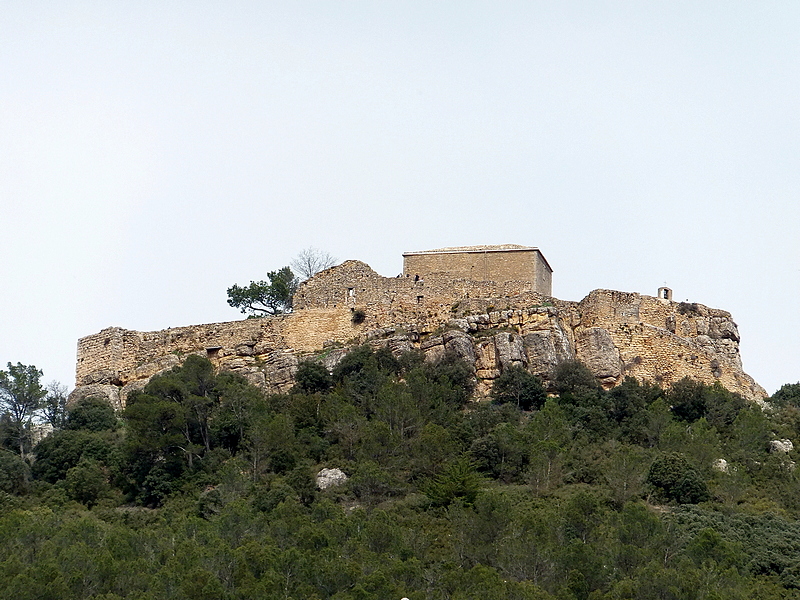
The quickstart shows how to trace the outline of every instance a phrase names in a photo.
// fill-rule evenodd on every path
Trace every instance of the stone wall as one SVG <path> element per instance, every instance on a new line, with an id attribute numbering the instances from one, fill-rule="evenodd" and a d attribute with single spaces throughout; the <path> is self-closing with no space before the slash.
<path id="1" fill-rule="evenodd" d="M 412 279 L 416 277 L 428 278 L 435 276 L 476 281 L 493 281 L 497 282 L 516 281 L 526 281 L 534 283 L 532 289 L 546 295 L 550 295 L 552 288 L 552 271 L 541 252 L 536 248 L 513 245 L 443 249 L 423 252 L 411 252 L 403 254 L 404 262 L 403 275 Z"/>
<path id="2" fill-rule="evenodd" d="M 141 332 L 110 327 L 78 341 L 75 398 L 96 395 L 107 397 L 116 408 L 123 407 L 130 391 L 142 388 L 153 375 L 178 365 L 187 354 L 206 355 L 218 368 L 236 371 L 269 392 L 285 392 L 293 383 L 292 378 L 299 357 L 320 350 L 326 343 L 343 342 L 358 336 L 358 329 L 352 322 L 349 310 L 311 309 L 287 315 L 221 323 L 174 328 L 153 332 Z"/>
<path id="3" fill-rule="evenodd" d="M 728 312 L 694 304 L 679 303 L 633 293 L 596 289 L 579 303 L 546 297 L 531 289 L 531 282 L 511 281 L 500 283 L 430 277 L 416 282 L 407 278 L 383 278 L 361 261 L 349 261 L 319 274 L 300 286 L 295 301 L 294 314 L 146 332 L 109 328 L 79 340 L 76 385 L 71 400 L 89 395 L 104 396 L 117 408 L 124 406 L 128 393 L 142 387 L 155 374 L 179 364 L 187 354 L 207 355 L 218 368 L 235 371 L 269 392 L 283 392 L 291 388 L 298 361 L 313 357 L 331 369 L 353 344 L 387 345 L 393 352 L 420 349 L 431 360 L 452 350 L 474 364 L 479 396 L 488 392 L 494 379 L 507 368 L 518 363 L 548 382 L 558 364 L 573 357 L 585 362 L 606 389 L 619 384 L 628 375 L 666 385 L 687 376 L 708 383 L 717 382 L 755 402 L 766 398 L 766 392 L 742 370 L 737 327 Z M 360 312 L 364 319 L 353 319 Z"/>
<path id="4" fill-rule="evenodd" d="M 386 278 L 379 275 L 363 262 L 351 260 L 320 273 L 300 285 L 294 299 L 294 306 L 296 313 L 311 309 L 347 309 L 353 313 L 357 310 L 364 312 L 367 325 L 378 328 L 390 324 L 419 327 L 424 331 L 426 327 L 436 328 L 448 319 L 468 311 L 523 304 L 528 305 L 541 304 L 546 298 L 535 290 L 535 284 L 530 280 L 480 281 L 450 277 L 443 274 L 435 274 L 416 280 L 411 277 Z"/>

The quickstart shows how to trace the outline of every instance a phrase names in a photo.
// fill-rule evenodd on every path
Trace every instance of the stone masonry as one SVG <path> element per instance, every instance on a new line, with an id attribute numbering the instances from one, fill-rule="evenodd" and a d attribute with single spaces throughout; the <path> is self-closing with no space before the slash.
<path id="1" fill-rule="evenodd" d="M 268 392 L 286 392 L 293 384 L 298 361 L 314 358 L 332 369 L 349 347 L 362 343 L 389 347 L 394 353 L 420 349 L 431 360 L 453 351 L 475 366 L 479 398 L 488 392 L 494 379 L 511 365 L 521 365 L 549 383 L 556 365 L 574 357 L 584 362 L 606 389 L 617 385 L 628 375 L 666 385 L 687 376 L 708 383 L 717 382 L 755 402 L 767 397 L 766 392 L 742 370 L 738 330 L 729 313 L 697 304 L 689 304 L 632 293 L 596 289 L 580 302 L 563 301 L 541 294 L 531 280 L 480 281 L 443 274 L 428 274 L 416 281 L 411 277 L 385 278 L 360 261 L 349 261 L 318 274 L 302 284 L 296 294 L 293 314 L 146 332 L 109 328 L 79 340 L 75 390 L 70 401 L 91 395 L 105 397 L 117 408 L 122 408 L 129 393 L 144 386 L 153 375 L 176 366 L 189 354 L 207 355 L 218 368 L 237 372 Z"/>
<path id="2" fill-rule="evenodd" d="M 408 252 L 403 254 L 404 261 L 403 276 L 413 278 L 434 275 L 441 277 L 458 278 L 476 281 L 528 281 L 533 283 L 533 288 L 538 292 L 548 296 L 552 294 L 552 269 L 538 248 L 512 244 L 499 245 L 456 247 L 417 252 Z"/>

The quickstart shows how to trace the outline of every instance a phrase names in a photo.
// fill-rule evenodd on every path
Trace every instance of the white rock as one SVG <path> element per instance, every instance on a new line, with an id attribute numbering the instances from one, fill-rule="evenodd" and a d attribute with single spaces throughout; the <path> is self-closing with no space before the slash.
<path id="1" fill-rule="evenodd" d="M 793 445 L 791 441 L 787 439 L 782 439 L 780 440 L 772 440 L 769 444 L 769 448 L 771 452 L 776 452 L 788 453 L 793 450 Z"/>
<path id="2" fill-rule="evenodd" d="M 712 466 L 714 469 L 724 473 L 729 473 L 729 465 L 727 461 L 723 458 L 719 458 L 714 462 Z"/>
<path id="3" fill-rule="evenodd" d="M 344 472 L 337 468 L 332 469 L 324 468 L 317 473 L 316 480 L 317 487 L 321 490 L 323 490 L 343 484 L 348 478 Z"/>

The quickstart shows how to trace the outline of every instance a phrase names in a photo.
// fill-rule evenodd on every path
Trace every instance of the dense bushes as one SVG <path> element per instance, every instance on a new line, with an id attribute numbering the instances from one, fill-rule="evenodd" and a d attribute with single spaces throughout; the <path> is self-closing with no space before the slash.
<path id="1" fill-rule="evenodd" d="M 301 363 L 292 392 L 265 397 L 235 374 L 214 372 L 207 360 L 194 356 L 132 396 L 120 420 L 102 402 L 86 401 L 72 408 L 64 427 L 39 443 L 31 470 L 15 453 L 0 454 L 0 597 L 99 598 L 361 598 L 614 599 L 793 598 L 800 586 L 800 480 L 793 469 L 793 454 L 770 454 L 768 441 L 800 432 L 800 412 L 790 387 L 783 391 L 780 406 L 766 414 L 719 387 L 683 381 L 667 390 L 631 379 L 605 392 L 580 362 L 562 363 L 554 377 L 558 395 L 547 398 L 539 381 L 521 368 L 507 369 L 492 391 L 493 402 L 468 403 L 475 382 L 471 367 L 450 354 L 433 364 L 414 352 L 401 356 L 364 346 L 351 351 L 330 374 L 319 362 Z M 350 477 L 345 484 L 321 492 L 313 478 L 321 467 L 339 467 Z"/>
<path id="2" fill-rule="evenodd" d="M 709 499 L 709 493 L 705 483 L 698 471 L 691 466 L 685 456 L 675 451 L 658 456 L 652 463 L 648 472 L 646 480 L 655 490 L 657 497 L 663 500 L 689 504 L 695 504 Z"/>

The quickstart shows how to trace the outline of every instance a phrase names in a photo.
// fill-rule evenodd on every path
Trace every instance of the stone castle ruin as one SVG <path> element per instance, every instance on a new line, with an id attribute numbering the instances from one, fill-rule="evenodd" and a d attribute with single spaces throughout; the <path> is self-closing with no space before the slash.
<path id="1" fill-rule="evenodd" d="M 454 247 L 420 252 L 408 252 L 403 254 L 404 263 L 403 274 L 406 278 L 412 277 L 416 278 L 429 276 L 476 281 L 524 281 L 532 283 L 535 291 L 550 297 L 552 293 L 552 270 L 539 248 L 508 244 L 507 245 L 491 246 Z"/>
<path id="2" fill-rule="evenodd" d="M 318 360 L 331 369 L 351 347 L 362 343 L 387 347 L 396 353 L 416 349 L 432 360 L 453 351 L 474 366 L 479 396 L 487 394 L 494 379 L 511 366 L 520 365 L 549 382 L 558 363 L 575 358 L 585 363 L 604 387 L 612 388 L 628 375 L 666 385 L 688 376 L 706 383 L 717 382 L 753 401 L 763 400 L 767 392 L 742 370 L 737 327 L 728 312 L 699 305 L 674 302 L 660 290 L 659 297 L 597 289 L 577 303 L 551 297 L 552 270 L 538 248 L 513 245 L 448 248 L 404 254 L 404 272 L 396 277 L 382 277 L 361 261 L 350 260 L 321 272 L 301 284 L 294 297 L 294 312 L 285 315 L 143 332 L 113 327 L 78 340 L 76 387 L 70 400 L 88 396 L 105 396 L 116 408 L 123 408 L 129 392 L 143 388 L 152 376 L 178 365 L 189 354 L 205 355 L 219 368 L 239 373 L 268 392 L 285 392 L 292 387 L 298 363 L 304 360 Z"/>

